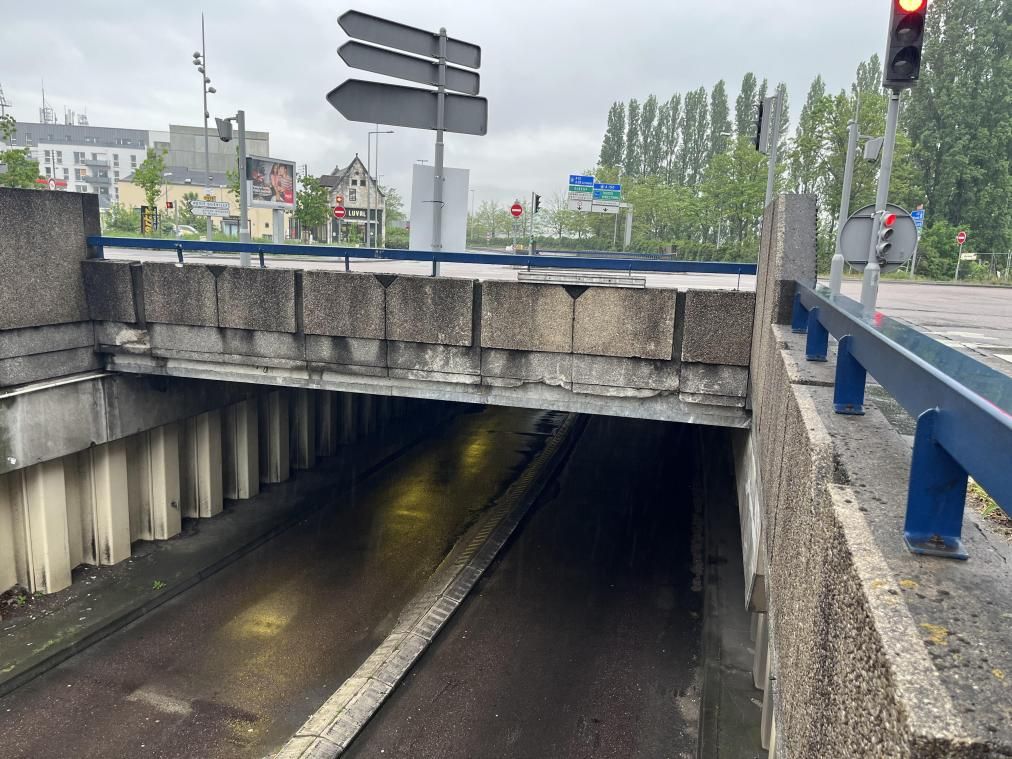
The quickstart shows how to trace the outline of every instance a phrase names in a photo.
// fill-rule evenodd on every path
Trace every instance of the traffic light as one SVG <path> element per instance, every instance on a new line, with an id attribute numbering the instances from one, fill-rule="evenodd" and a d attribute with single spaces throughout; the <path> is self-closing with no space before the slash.
<path id="1" fill-rule="evenodd" d="M 883 78 L 883 86 L 896 89 L 912 87 L 919 78 L 926 14 L 929 0 L 891 0 L 892 8 L 888 31 Z"/>
<path id="2" fill-rule="evenodd" d="M 754 141 L 755 150 L 761 151 L 761 147 L 764 113 L 765 100 L 760 100 L 758 104 L 758 111 L 756 125 L 756 131 Z"/>
<path id="3" fill-rule="evenodd" d="M 882 217 L 877 236 L 876 250 L 878 261 L 885 261 L 890 250 L 893 244 L 891 241 L 895 231 L 894 227 L 897 217 L 895 213 L 887 212 L 883 212 Z"/>
<path id="4" fill-rule="evenodd" d="M 540 195 L 535 194 L 534 199 L 533 213 L 537 213 L 540 209 L 541 197 Z"/>

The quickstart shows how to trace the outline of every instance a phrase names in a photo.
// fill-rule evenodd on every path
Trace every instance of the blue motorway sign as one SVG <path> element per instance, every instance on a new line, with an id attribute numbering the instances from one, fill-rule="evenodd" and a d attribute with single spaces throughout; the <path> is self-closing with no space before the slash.
<path id="1" fill-rule="evenodd" d="M 593 195 L 594 200 L 621 201 L 621 184 L 594 183 L 593 188 Z"/>
<path id="2" fill-rule="evenodd" d="M 594 187 L 595 185 L 593 176 L 579 175 L 569 175 L 569 185 L 577 185 L 590 187 Z"/>
<path id="3" fill-rule="evenodd" d="M 924 209 L 919 209 L 911 212 L 910 215 L 914 222 L 916 228 L 919 230 L 923 228 L 925 211 Z"/>

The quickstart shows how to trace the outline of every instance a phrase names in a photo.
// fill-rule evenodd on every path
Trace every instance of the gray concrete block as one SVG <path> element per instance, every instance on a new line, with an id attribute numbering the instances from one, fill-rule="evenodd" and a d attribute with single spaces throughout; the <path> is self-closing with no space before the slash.
<path id="1" fill-rule="evenodd" d="M 147 321 L 160 323 L 218 327 L 217 293 L 214 273 L 209 266 L 198 264 L 187 264 L 180 266 L 170 263 L 154 263 L 148 262 L 143 264 L 143 285 L 146 316 Z"/>
<path id="2" fill-rule="evenodd" d="M 305 354 L 308 362 L 358 366 L 387 367 L 387 350 L 385 341 L 360 338 L 323 336 L 309 334 L 305 335 Z"/>
<path id="3" fill-rule="evenodd" d="M 683 343 L 681 357 L 683 361 L 741 366 L 748 366 L 751 352 L 752 322 L 755 305 L 755 294 L 751 292 L 723 290 L 689 290 L 686 294 Z"/>
<path id="4" fill-rule="evenodd" d="M 565 387 L 571 385 L 573 373 L 573 354 L 486 349 L 481 351 L 482 378 L 489 379 L 509 380 L 506 385 L 516 385 L 532 382 Z"/>
<path id="5" fill-rule="evenodd" d="M 679 399 L 687 403 L 739 408 L 744 408 L 745 402 L 745 397 L 728 396 L 699 393 L 679 392 Z"/>
<path id="6" fill-rule="evenodd" d="M 390 368 L 387 373 L 391 378 L 400 379 L 417 380 L 433 382 L 442 382 L 458 384 L 477 385 L 481 383 L 482 379 L 479 375 L 471 374 L 431 371 Z"/>
<path id="7" fill-rule="evenodd" d="M 635 388 L 659 391 L 676 391 L 679 386 L 679 366 L 677 362 L 668 361 L 573 354 L 572 382 L 621 388 Z"/>
<path id="8" fill-rule="evenodd" d="M 8 330 L 0 332 L 0 359 L 5 359 L 82 347 L 93 348 L 95 341 L 94 327 L 90 321 L 59 324 Z"/>
<path id="9" fill-rule="evenodd" d="M 458 346 L 392 341 L 387 342 L 387 364 L 392 369 L 397 369 L 444 372 L 459 374 L 479 375 L 481 370 L 480 349 L 476 348 Z"/>
<path id="10" fill-rule="evenodd" d="M 691 363 L 681 364 L 680 384 L 681 392 L 725 396 L 745 398 L 748 384 L 748 369 L 744 367 L 722 365 Z"/>
<path id="11" fill-rule="evenodd" d="M 148 330 L 138 328 L 134 325 L 120 322 L 104 321 L 94 321 L 95 343 L 99 351 L 110 351 L 117 352 L 119 348 L 126 352 L 148 352 L 150 349 L 149 334 Z"/>
<path id="12" fill-rule="evenodd" d="M 165 351 L 183 351 L 207 354 L 203 359 L 213 361 L 221 354 L 300 361 L 305 360 L 305 350 L 302 336 L 290 333 L 261 330 L 246 330 L 153 323 L 148 328 L 150 346 L 154 355 L 165 355 Z"/>
<path id="13" fill-rule="evenodd" d="M 127 261 L 96 259 L 82 261 L 81 265 L 90 319 L 94 320 L 128 322 L 136 322 L 133 280 L 131 272 L 132 263 Z"/>
<path id="14" fill-rule="evenodd" d="M 401 341 L 458 346 L 470 346 L 472 341 L 473 293 L 474 281 L 465 279 L 399 276 L 386 288 L 386 339 Z"/>
<path id="15" fill-rule="evenodd" d="M 80 263 L 88 254 L 86 241 L 86 194 L 0 188 L 0 330 L 87 320 L 88 314 Z M 88 222 L 90 231 L 97 218 L 97 209 L 88 202 L 87 212 L 96 218 Z"/>
<path id="16" fill-rule="evenodd" d="M 634 357 L 648 359 L 671 359 L 675 317 L 676 291 L 665 289 L 642 289 L 591 287 L 575 300 L 575 317 L 573 331 L 573 353 L 606 356 Z"/>
<path id="17" fill-rule="evenodd" d="M 6 387 L 51 379 L 102 368 L 104 359 L 90 347 L 74 348 L 5 359 L 0 359 L 0 387 Z"/>
<path id="18" fill-rule="evenodd" d="M 307 270 L 303 274 L 303 312 L 304 330 L 307 335 L 323 335 L 381 340 L 385 338 L 385 289 L 374 274 Z"/>
<path id="19" fill-rule="evenodd" d="M 226 267 L 217 277 L 218 322 L 220 327 L 239 329 L 294 333 L 296 329 L 295 298 L 295 270 L 279 268 L 263 269 L 256 267 Z"/>
<path id="20" fill-rule="evenodd" d="M 569 353 L 573 347 L 574 301 L 563 286 L 555 285 L 498 281 L 481 282 L 482 294 L 481 342 L 482 348 L 498 348 L 515 351 L 531 351 Z"/>

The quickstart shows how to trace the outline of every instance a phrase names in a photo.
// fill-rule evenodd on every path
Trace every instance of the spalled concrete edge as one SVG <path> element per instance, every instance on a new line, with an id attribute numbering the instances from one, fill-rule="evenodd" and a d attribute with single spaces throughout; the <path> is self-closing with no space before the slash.
<path id="1" fill-rule="evenodd" d="M 461 537 L 421 591 L 407 604 L 390 634 L 359 668 L 304 724 L 275 756 L 279 759 L 328 759 L 341 756 L 432 642 L 490 565 L 561 465 L 585 426 L 585 417 L 569 416 L 533 461 L 495 504 Z"/>
<path id="2" fill-rule="evenodd" d="M 27 663 L 15 663 L 16 673 L 10 668 L 0 672 L 0 698 L 6 695 L 123 628 L 210 577 L 294 526 L 322 506 L 323 500 L 316 499 L 317 505 L 295 509 L 271 527 L 257 535 L 248 542 L 202 567 L 195 567 L 191 575 L 167 583 L 163 589 L 151 592 L 148 597 L 139 597 L 135 604 L 120 608 L 117 613 L 83 629 L 76 635 L 61 641 L 22 660 Z M 359 478 L 368 478 L 399 458 L 429 435 L 429 430 L 422 430 L 398 449 L 382 457 L 361 472 Z"/>

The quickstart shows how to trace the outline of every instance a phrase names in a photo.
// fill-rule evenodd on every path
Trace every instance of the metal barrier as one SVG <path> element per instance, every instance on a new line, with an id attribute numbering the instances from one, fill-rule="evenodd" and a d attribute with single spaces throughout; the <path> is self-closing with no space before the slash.
<path id="1" fill-rule="evenodd" d="M 1012 379 L 974 359 L 935 340 L 908 325 L 877 312 L 870 318 L 863 313 L 861 304 L 821 286 L 814 289 L 798 282 L 794 303 L 792 330 L 807 334 L 806 359 L 813 361 L 826 361 L 830 333 L 839 340 L 834 393 L 835 412 L 842 414 L 863 414 L 866 377 L 870 373 L 917 422 L 912 455 L 904 533 L 906 545 L 912 553 L 967 559 L 961 536 L 968 476 L 972 476 L 1001 506 L 1009 508 L 1012 498 Z"/>
<path id="2" fill-rule="evenodd" d="M 181 260 L 184 252 L 240 253 L 245 251 L 259 254 L 262 267 L 264 255 L 289 255 L 345 259 L 347 269 L 351 259 L 364 259 L 493 265 L 526 266 L 532 268 L 587 269 L 668 273 L 710 273 L 755 275 L 757 267 L 755 263 L 682 261 L 659 260 L 654 258 L 615 258 L 467 252 L 441 252 L 401 250 L 377 248 L 354 248 L 323 245 L 309 245 L 231 242 L 91 236 L 86 239 L 94 258 L 104 258 L 104 247 L 174 251 Z"/>

